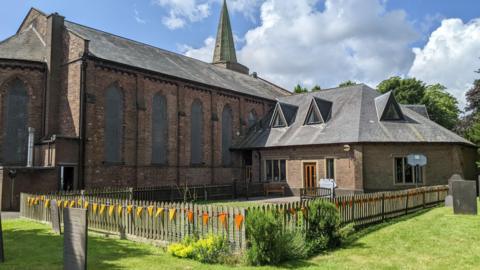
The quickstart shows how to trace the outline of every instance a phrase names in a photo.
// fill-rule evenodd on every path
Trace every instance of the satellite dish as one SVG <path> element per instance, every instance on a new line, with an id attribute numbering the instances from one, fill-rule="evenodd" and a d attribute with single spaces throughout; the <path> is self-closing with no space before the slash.
<path id="1" fill-rule="evenodd" d="M 411 154 L 407 156 L 407 163 L 412 166 L 425 166 L 427 163 L 427 159 L 425 155 L 421 154 Z"/>

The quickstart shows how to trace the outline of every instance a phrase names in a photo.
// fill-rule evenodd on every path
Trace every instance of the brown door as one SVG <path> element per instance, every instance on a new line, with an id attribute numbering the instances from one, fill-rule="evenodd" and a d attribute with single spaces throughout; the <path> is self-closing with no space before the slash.
<path id="1" fill-rule="evenodd" d="M 316 187 L 316 163 L 304 163 L 304 175 L 303 173 L 304 181 L 304 188 L 312 188 Z"/>

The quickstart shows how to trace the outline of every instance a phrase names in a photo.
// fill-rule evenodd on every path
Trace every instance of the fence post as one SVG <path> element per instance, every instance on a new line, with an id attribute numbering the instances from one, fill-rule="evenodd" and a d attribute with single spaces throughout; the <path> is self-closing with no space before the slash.
<path id="1" fill-rule="evenodd" d="M 355 195 L 353 195 L 351 196 L 352 208 L 352 221 L 350 222 L 355 222 Z"/>
<path id="2" fill-rule="evenodd" d="M 385 193 L 382 193 L 382 221 L 386 220 L 385 219 Z"/>
<path id="3" fill-rule="evenodd" d="M 206 202 L 208 199 L 207 185 L 205 183 L 204 188 L 204 196 Z"/>
<path id="4" fill-rule="evenodd" d="M 406 197 L 405 210 L 405 214 L 408 214 L 408 209 L 409 197 L 409 193 L 407 190 Z"/>
<path id="5" fill-rule="evenodd" d="M 127 190 L 129 190 L 129 200 L 133 200 L 133 188 L 131 187 Z"/>
<path id="6" fill-rule="evenodd" d="M 423 207 L 425 210 L 426 206 L 426 191 L 427 190 L 423 189 Z"/>

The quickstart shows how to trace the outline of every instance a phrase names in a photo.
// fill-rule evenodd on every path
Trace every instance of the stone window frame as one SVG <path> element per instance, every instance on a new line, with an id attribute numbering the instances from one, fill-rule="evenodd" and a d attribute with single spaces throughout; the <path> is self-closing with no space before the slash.
<path id="1" fill-rule="evenodd" d="M 426 176 L 427 176 L 425 167 L 421 167 L 422 175 L 422 182 L 416 183 L 415 182 L 407 183 L 405 181 L 405 174 L 403 171 L 403 179 L 401 183 L 400 183 L 396 181 L 397 177 L 396 170 L 396 159 L 398 158 L 402 158 L 403 160 L 403 168 L 405 164 L 405 160 L 407 157 L 407 155 L 403 155 L 397 154 L 399 155 L 392 155 L 392 174 L 393 182 L 394 186 L 413 186 L 418 185 L 425 186 L 427 181 Z M 414 176 L 415 178 L 415 172 L 413 171 L 414 167 L 412 167 L 412 172 L 414 172 L 413 178 Z"/>
<path id="2" fill-rule="evenodd" d="M 288 183 L 288 171 L 289 167 L 288 163 L 289 159 L 284 157 L 270 157 L 268 156 L 263 158 L 262 157 L 263 176 L 262 174 L 261 182 L 268 183 Z M 285 178 L 284 180 L 274 181 L 273 179 L 273 175 L 272 176 L 272 180 L 267 180 L 267 161 L 272 161 L 272 168 L 273 166 L 273 161 L 278 161 L 279 171 L 279 175 L 280 173 L 280 167 L 281 161 L 285 161 Z M 273 174 L 273 170 L 272 173 Z"/>

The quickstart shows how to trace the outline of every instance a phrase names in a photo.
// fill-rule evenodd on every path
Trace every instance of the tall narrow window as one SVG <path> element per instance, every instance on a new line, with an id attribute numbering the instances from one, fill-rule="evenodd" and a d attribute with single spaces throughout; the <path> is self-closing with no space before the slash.
<path id="1" fill-rule="evenodd" d="M 232 127 L 233 129 L 232 120 L 233 120 L 231 107 L 227 106 L 229 105 L 225 106 L 222 114 L 222 164 L 225 166 L 231 165 L 232 160 L 231 159 L 231 155 L 230 148 L 232 144 L 232 134 L 233 132 Z"/>
<path id="2" fill-rule="evenodd" d="M 253 110 L 249 112 L 248 117 L 248 128 L 250 128 L 256 124 L 257 120 L 257 116 L 255 110 Z"/>
<path id="3" fill-rule="evenodd" d="M 203 160 L 203 114 L 202 103 L 198 100 L 196 100 L 192 103 L 191 114 L 191 163 L 195 165 L 201 164 Z"/>
<path id="4" fill-rule="evenodd" d="M 334 159 L 330 158 L 327 158 L 326 161 L 326 178 L 329 179 L 335 179 L 335 167 L 334 169 L 335 164 Z"/>
<path id="5" fill-rule="evenodd" d="M 151 163 L 154 164 L 163 165 L 167 163 L 167 149 L 168 133 L 167 110 L 167 102 L 165 97 L 159 93 L 154 95 L 152 103 L 152 130 L 151 134 L 152 138 L 152 159 Z"/>
<path id="6" fill-rule="evenodd" d="M 106 90 L 105 105 L 105 140 L 104 144 L 105 150 L 105 161 L 112 163 L 120 163 L 122 160 L 123 129 L 123 98 L 121 90 L 117 86 L 112 86 Z"/>
<path id="7" fill-rule="evenodd" d="M 8 90 L 4 111 L 4 118 L 3 120 L 4 126 L 3 159 L 6 164 L 23 165 L 26 163 L 27 154 L 28 126 L 28 96 L 27 91 L 23 82 L 19 80 L 12 81 L 11 87 Z"/>

